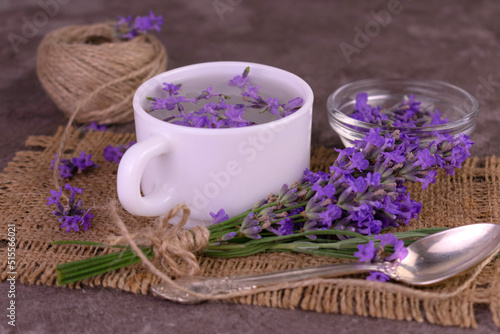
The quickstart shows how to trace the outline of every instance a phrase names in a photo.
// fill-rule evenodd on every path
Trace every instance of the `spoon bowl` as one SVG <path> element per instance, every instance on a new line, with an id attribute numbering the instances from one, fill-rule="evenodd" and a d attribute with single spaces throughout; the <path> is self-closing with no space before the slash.
<path id="1" fill-rule="evenodd" d="M 234 292 L 268 286 L 281 283 L 298 281 L 320 277 L 331 277 L 348 274 L 372 271 L 378 271 L 386 274 L 393 279 L 413 285 L 429 285 L 445 280 L 475 266 L 496 252 L 500 251 L 500 225 L 490 224 L 472 224 L 446 230 L 422 238 L 412 243 L 408 248 L 408 254 L 401 262 L 357 263 L 346 263 L 296 269 L 269 273 L 232 276 L 220 278 L 202 277 L 191 277 L 178 279 L 174 282 L 197 295 L 184 291 L 177 290 L 164 283 L 153 286 L 152 291 L 156 294 L 170 300 L 185 303 L 193 303 L 200 302 L 211 296 L 219 297 Z M 206 295 L 205 299 L 200 294 Z"/>
<path id="2" fill-rule="evenodd" d="M 408 247 L 408 254 L 395 269 L 395 279 L 414 285 L 426 285 L 436 283 L 456 275 L 467 270 L 481 262 L 499 248 L 500 244 L 500 225 L 490 224 L 473 224 L 442 231 L 416 241 Z"/>

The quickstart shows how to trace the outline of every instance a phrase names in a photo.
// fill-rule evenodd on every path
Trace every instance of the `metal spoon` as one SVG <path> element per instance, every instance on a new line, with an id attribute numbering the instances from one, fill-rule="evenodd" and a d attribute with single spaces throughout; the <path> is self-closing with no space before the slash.
<path id="1" fill-rule="evenodd" d="M 450 229 L 427 236 L 416 241 L 408 247 L 408 256 L 400 262 L 360 263 L 335 264 L 260 274 L 239 275 L 220 278 L 200 277 L 184 278 L 174 281 L 193 292 L 215 296 L 243 290 L 249 290 L 259 287 L 320 277 L 329 277 L 369 271 L 378 271 L 386 274 L 393 279 L 413 285 L 426 285 L 436 283 L 458 274 L 480 263 L 500 247 L 500 225 L 490 224 L 474 224 Z M 175 290 L 163 283 L 152 287 L 153 292 L 167 299 L 184 303 L 196 303 L 204 300 L 187 293 Z"/>

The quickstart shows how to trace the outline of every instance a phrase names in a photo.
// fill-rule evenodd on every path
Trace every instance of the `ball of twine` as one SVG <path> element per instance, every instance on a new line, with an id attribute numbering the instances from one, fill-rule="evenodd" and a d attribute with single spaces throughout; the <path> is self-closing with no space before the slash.
<path id="1" fill-rule="evenodd" d="M 104 124 L 130 122 L 133 118 L 132 97 L 141 83 L 153 76 L 166 71 L 167 55 L 166 50 L 158 39 L 151 35 L 141 35 L 127 41 L 123 41 L 113 36 L 113 30 L 115 23 L 110 22 L 90 25 L 70 26 L 56 30 L 45 36 L 38 49 L 37 58 L 37 75 L 44 88 L 58 107 L 68 118 L 75 112 L 75 120 L 79 123 L 86 123 L 94 121 Z"/>

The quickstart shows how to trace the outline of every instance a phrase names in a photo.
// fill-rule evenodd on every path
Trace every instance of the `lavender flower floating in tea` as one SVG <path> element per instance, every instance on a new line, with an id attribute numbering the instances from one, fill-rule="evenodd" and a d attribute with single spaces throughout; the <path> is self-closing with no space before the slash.
<path id="1" fill-rule="evenodd" d="M 189 127 L 208 128 L 233 128 L 250 126 L 275 120 L 291 115 L 303 105 L 303 99 L 299 97 L 292 98 L 286 103 L 280 103 L 279 98 L 270 96 L 259 91 L 259 86 L 252 83 L 249 74 L 251 67 L 247 67 L 242 74 L 234 77 L 227 82 L 228 87 L 225 92 L 215 91 L 213 87 L 223 86 L 223 82 L 215 82 L 199 93 L 189 92 L 181 96 L 182 83 L 163 83 L 163 90 L 168 93 L 168 97 L 148 97 L 150 115 L 170 123 Z"/>

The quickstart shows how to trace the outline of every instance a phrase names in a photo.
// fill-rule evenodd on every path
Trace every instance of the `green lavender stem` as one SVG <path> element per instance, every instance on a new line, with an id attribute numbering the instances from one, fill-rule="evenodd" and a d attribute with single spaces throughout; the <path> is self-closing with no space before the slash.
<path id="1" fill-rule="evenodd" d="M 91 277 L 102 274 L 127 266 L 140 262 L 141 260 L 128 246 L 125 250 L 121 251 L 72 262 L 60 264 L 55 267 L 58 274 L 58 285 L 63 285 L 79 281 Z M 89 245 L 99 247 L 110 247 L 108 245 L 83 241 L 56 241 L 51 244 L 64 244 Z M 154 255 L 152 247 L 142 247 L 141 249 L 148 259 L 152 259 Z M 112 247 L 123 248 L 127 246 L 114 246 Z"/>
<path id="2" fill-rule="evenodd" d="M 222 257 L 227 258 L 247 256 L 264 252 L 291 252 L 348 259 L 355 259 L 353 254 L 357 249 L 357 244 L 366 243 L 373 239 L 377 245 L 379 241 L 372 236 L 367 236 L 348 231 L 324 230 L 317 230 L 282 236 L 266 236 L 261 239 L 248 241 L 241 243 L 228 243 L 222 244 L 210 243 L 203 253 L 211 257 Z M 51 244 L 58 245 L 63 244 L 121 248 L 120 252 L 115 252 L 68 263 L 59 264 L 56 268 L 58 275 L 58 284 L 62 285 L 75 282 L 137 263 L 142 260 L 127 246 L 119 245 L 110 246 L 106 244 L 86 241 L 56 241 Z M 405 245 L 411 244 L 415 239 L 444 230 L 445 228 L 425 228 L 411 231 L 392 233 L 399 239 L 405 239 Z M 311 234 L 318 235 L 337 235 L 341 234 L 351 238 L 343 240 L 332 240 L 324 239 L 310 240 L 304 237 Z M 149 260 L 154 257 L 153 248 L 141 246 L 143 252 Z M 233 222 L 238 220 L 234 218 Z"/>

